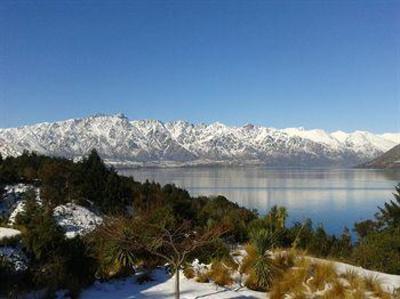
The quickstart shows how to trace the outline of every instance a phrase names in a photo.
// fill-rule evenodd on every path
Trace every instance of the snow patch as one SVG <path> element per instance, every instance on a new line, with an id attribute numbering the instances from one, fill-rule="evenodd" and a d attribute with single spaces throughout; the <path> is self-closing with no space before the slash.
<path id="1" fill-rule="evenodd" d="M 91 287 L 82 292 L 80 298 L 83 299 L 112 299 L 135 298 L 146 298 L 150 299 L 169 298 L 174 298 L 174 289 L 175 277 L 171 277 L 162 269 L 158 269 L 151 274 L 154 281 L 148 283 L 140 284 L 136 283 L 133 277 L 101 283 L 97 282 Z M 186 279 L 181 271 L 180 275 L 181 295 L 181 299 L 207 298 L 211 299 L 238 298 L 265 298 L 266 294 L 262 292 L 257 292 L 244 288 L 237 290 L 224 287 L 220 287 L 212 283 L 198 283 L 193 280 Z"/>
<path id="2" fill-rule="evenodd" d="M 20 235 L 21 233 L 21 231 L 15 229 L 3 227 L 0 227 L 0 241 L 7 238 L 12 238 Z"/>
<path id="3" fill-rule="evenodd" d="M 67 238 L 73 238 L 79 235 L 84 235 L 92 231 L 99 225 L 103 222 L 102 218 L 86 208 L 82 206 L 71 203 L 66 203 L 68 204 L 58 206 L 54 209 L 53 214 L 57 222 L 64 230 Z"/>

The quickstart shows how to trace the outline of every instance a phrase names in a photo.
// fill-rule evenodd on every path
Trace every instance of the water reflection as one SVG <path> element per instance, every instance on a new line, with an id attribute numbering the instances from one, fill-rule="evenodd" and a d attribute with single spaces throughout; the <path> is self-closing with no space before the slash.
<path id="1" fill-rule="evenodd" d="M 340 233 L 344 226 L 352 227 L 353 222 L 372 217 L 377 210 L 377 206 L 381 205 L 392 197 L 393 188 L 400 180 L 400 171 L 363 170 L 359 169 L 268 169 L 261 167 L 244 167 L 240 168 L 220 167 L 203 167 L 201 168 L 136 169 L 119 170 L 123 174 L 133 176 L 136 180 L 143 181 L 147 179 L 156 181 L 162 184 L 173 183 L 188 190 L 193 195 L 213 195 L 222 194 L 232 201 L 249 208 L 256 209 L 263 215 L 272 205 L 286 206 L 289 211 L 289 222 L 300 221 L 307 217 L 312 218 L 314 222 L 323 224 L 331 233 Z"/>

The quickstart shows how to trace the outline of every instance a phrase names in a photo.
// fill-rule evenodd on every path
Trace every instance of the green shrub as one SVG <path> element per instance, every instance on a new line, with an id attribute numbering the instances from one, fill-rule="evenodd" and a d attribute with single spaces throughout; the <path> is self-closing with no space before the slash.
<path id="1" fill-rule="evenodd" d="M 365 268 L 378 271 L 399 275 L 400 273 L 400 230 L 391 231 L 378 232 L 373 232 L 369 234 L 361 240 L 359 245 L 355 247 L 352 256 L 352 260 L 356 263 Z"/>

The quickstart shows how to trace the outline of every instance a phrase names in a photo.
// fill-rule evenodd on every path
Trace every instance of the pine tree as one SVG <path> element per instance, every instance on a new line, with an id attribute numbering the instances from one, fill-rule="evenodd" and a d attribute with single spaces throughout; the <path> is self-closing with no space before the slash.
<path id="1" fill-rule="evenodd" d="M 380 212 L 376 215 L 376 216 L 379 222 L 380 221 L 383 226 L 390 228 L 396 227 L 400 227 L 400 182 L 395 188 L 396 192 L 394 193 L 393 194 L 394 198 L 395 199 L 385 203 L 383 208 L 379 207 Z"/>

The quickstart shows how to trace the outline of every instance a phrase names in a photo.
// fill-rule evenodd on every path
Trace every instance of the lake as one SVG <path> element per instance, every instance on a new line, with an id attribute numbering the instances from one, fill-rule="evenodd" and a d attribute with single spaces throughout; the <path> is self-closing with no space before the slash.
<path id="1" fill-rule="evenodd" d="M 265 214 L 274 204 L 287 207 L 289 214 L 288 224 L 297 221 L 302 221 L 306 218 L 311 218 L 314 223 L 321 223 L 331 233 L 340 234 L 345 226 L 352 228 L 354 222 L 373 217 L 376 212 L 378 206 L 382 206 L 385 201 L 391 200 L 394 187 L 400 180 L 400 171 L 392 170 L 346 169 L 274 169 L 262 167 L 197 167 L 193 168 L 147 168 L 118 170 L 122 174 L 131 176 L 140 181 L 153 180 L 162 184 L 173 183 L 188 190 L 191 195 L 224 195 L 230 200 L 250 209 L 257 209 L 260 214 Z"/>

